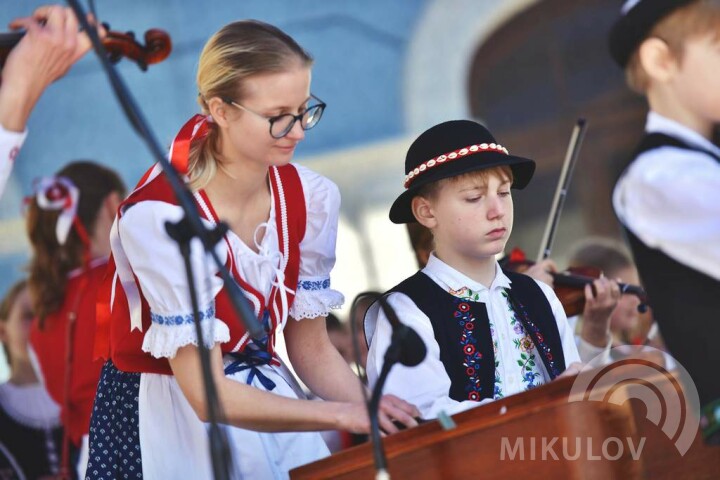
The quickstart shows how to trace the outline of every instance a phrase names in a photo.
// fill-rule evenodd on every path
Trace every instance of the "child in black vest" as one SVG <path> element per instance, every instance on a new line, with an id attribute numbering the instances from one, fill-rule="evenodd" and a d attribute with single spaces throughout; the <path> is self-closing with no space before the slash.
<path id="1" fill-rule="evenodd" d="M 613 204 L 630 244 L 641 280 L 647 291 L 654 315 L 670 352 L 688 371 L 696 384 L 703 412 L 701 427 L 708 443 L 720 444 L 720 384 L 716 370 L 720 357 L 717 342 L 720 337 L 720 150 L 711 141 L 713 130 L 720 119 L 720 7 L 719 0 L 633 0 L 626 3 L 610 34 L 610 48 L 613 58 L 625 71 L 630 87 L 647 97 L 650 109 L 643 138 L 631 163 L 615 187 Z"/>
<path id="2" fill-rule="evenodd" d="M 536 167 L 532 160 L 510 155 L 507 149 L 498 144 L 487 129 L 471 120 L 447 121 L 431 128 L 416 139 L 407 153 L 405 189 L 390 209 L 390 219 L 395 223 L 418 222 L 432 231 L 435 247 L 425 268 L 396 286 L 388 294 L 387 299 L 402 321 L 416 330 L 426 345 L 428 352 L 424 361 L 416 367 L 395 366 L 388 376 L 385 390 L 415 404 L 424 418 L 434 418 L 441 411 L 451 414 L 546 383 L 566 371 L 570 374 L 579 372 L 579 355 L 562 306 L 550 287 L 525 275 L 501 270 L 495 256 L 502 253 L 513 226 L 513 204 L 510 189 L 526 187 Z M 365 327 L 370 346 L 366 372 L 372 385 L 377 379 L 393 330 L 376 302 L 367 312 Z"/>

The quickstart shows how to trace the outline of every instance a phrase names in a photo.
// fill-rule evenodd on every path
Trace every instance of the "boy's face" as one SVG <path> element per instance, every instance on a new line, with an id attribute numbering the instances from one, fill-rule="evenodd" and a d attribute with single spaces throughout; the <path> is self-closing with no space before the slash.
<path id="1" fill-rule="evenodd" d="M 473 175 L 443 182 L 433 199 L 428 201 L 432 216 L 431 225 L 427 225 L 433 230 L 437 252 L 440 258 L 449 263 L 458 262 L 472 263 L 492 258 L 503 251 L 513 226 L 513 204 L 511 194 L 511 180 L 498 170 L 491 170 L 484 176 Z"/>
<path id="2" fill-rule="evenodd" d="M 677 64 L 671 84 L 682 108 L 686 110 L 688 115 L 694 116 L 699 121 L 716 123 L 720 122 L 720 38 L 714 33 L 688 39 L 685 43 L 683 57 Z"/>

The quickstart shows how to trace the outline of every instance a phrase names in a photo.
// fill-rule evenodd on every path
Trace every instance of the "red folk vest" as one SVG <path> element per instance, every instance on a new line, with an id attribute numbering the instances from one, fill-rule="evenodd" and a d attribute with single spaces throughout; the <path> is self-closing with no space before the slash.
<path id="1" fill-rule="evenodd" d="M 61 406 L 61 418 L 67 435 L 75 446 L 80 446 L 83 435 L 88 434 L 91 415 L 102 364 L 100 361 L 93 361 L 93 340 L 95 335 L 96 295 L 104 275 L 106 263 L 102 262 L 75 276 L 68 280 L 64 302 L 60 308 L 46 317 L 43 330 L 39 328 L 39 322 L 36 318 L 31 326 L 30 340 L 39 362 L 47 391 L 56 403 Z M 75 318 L 71 324 L 70 315 Z"/>
<path id="2" fill-rule="evenodd" d="M 274 285 L 267 299 L 241 277 L 229 249 L 226 267 L 241 287 L 257 318 L 262 323 L 265 312 L 269 312 L 268 349 L 273 352 L 276 328 L 287 317 L 298 281 L 300 258 L 299 244 L 305 236 L 306 220 L 306 207 L 300 176 L 293 165 L 269 168 L 269 174 L 275 205 L 275 216 L 280 248 L 283 258 L 280 268 L 284 271 L 284 280 L 287 302 L 283 305 L 278 287 Z M 111 359 L 117 368 L 123 371 L 166 374 L 173 374 L 166 358 L 155 358 L 142 350 L 144 334 L 151 325 L 149 308 L 135 277 L 135 285 L 141 301 L 142 330 L 131 329 L 131 310 L 125 290 L 117 274 L 117 266 L 113 255 L 110 259 L 107 272 L 98 296 L 95 354 L 105 359 Z M 136 189 L 119 208 L 117 222 L 127 206 L 149 200 L 161 201 L 177 205 L 175 196 L 165 175 L 159 172 L 157 165 L 147 172 Z M 230 341 L 221 345 L 223 353 L 243 351 L 250 339 L 235 311 L 227 294 L 223 288 L 215 297 L 216 316 L 228 325 L 230 332 Z M 217 217 L 205 193 L 201 191 L 194 195 L 200 216 L 212 222 L 218 222 Z"/>

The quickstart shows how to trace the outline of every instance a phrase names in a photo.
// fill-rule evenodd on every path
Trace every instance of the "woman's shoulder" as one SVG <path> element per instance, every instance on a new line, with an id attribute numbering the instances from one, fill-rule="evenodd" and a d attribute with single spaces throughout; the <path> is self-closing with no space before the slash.
<path id="1" fill-rule="evenodd" d="M 307 196 L 314 191 L 324 191 L 326 192 L 330 191 L 339 193 L 339 189 L 335 183 L 327 177 L 305 166 L 293 162 L 292 165 L 297 171 L 302 183 Z"/>

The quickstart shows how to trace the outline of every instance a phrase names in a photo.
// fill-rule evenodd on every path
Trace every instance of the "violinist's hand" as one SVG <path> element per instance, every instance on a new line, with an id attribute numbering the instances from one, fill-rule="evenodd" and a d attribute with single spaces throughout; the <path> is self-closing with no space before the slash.
<path id="1" fill-rule="evenodd" d="M 606 347 L 610 340 L 610 322 L 612 313 L 616 306 L 620 298 L 621 294 L 617 281 L 608 279 L 607 277 L 600 277 L 593 282 L 594 292 L 590 285 L 585 285 L 585 295 L 586 301 L 582 316 L 581 338 L 587 342 L 597 347 Z"/>
<path id="2" fill-rule="evenodd" d="M 31 16 L 14 19 L 8 26 L 12 29 L 23 29 L 27 32 L 20 41 L 11 51 L 2 70 L 2 83 L 0 87 L 0 124 L 9 131 L 23 131 L 30 113 L 42 94 L 48 86 L 67 72 L 71 66 L 92 47 L 87 35 L 80 31 L 74 12 L 69 8 L 57 5 L 39 7 Z M 101 37 L 105 35 L 104 29 L 99 26 L 98 31 Z M 94 19 L 90 15 L 88 19 L 94 25 Z"/>
<path id="3" fill-rule="evenodd" d="M 531 266 L 526 271 L 522 272 L 535 279 L 544 282 L 553 288 L 553 278 L 549 272 L 557 272 L 558 270 L 555 262 L 550 259 L 545 259 Z"/>

